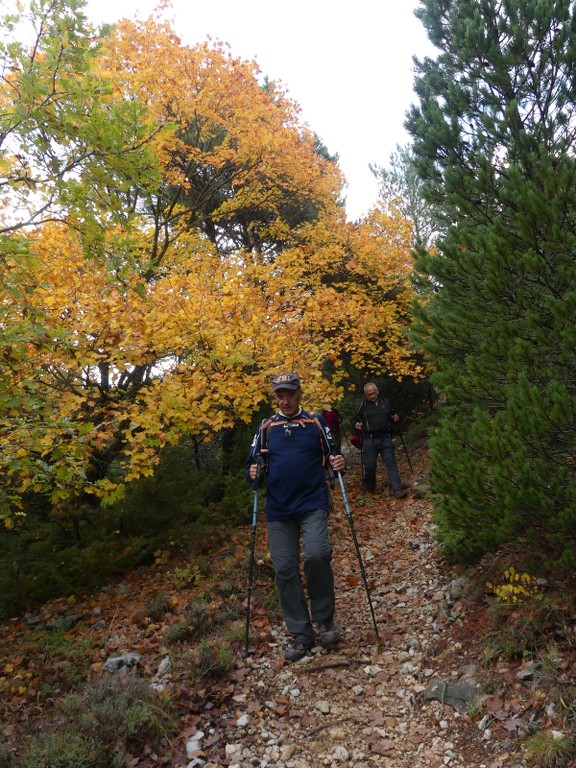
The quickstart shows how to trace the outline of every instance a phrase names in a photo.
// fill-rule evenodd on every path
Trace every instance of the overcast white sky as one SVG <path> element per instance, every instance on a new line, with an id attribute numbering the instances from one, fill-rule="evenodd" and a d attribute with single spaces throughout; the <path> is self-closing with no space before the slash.
<path id="1" fill-rule="evenodd" d="M 330 153 L 339 155 L 341 168 L 347 180 L 347 215 L 351 220 L 364 215 L 377 198 L 377 182 L 369 170 L 369 164 L 386 165 L 396 145 L 407 143 L 408 137 L 403 128 L 404 114 L 414 100 L 412 55 L 423 56 L 432 50 L 421 24 L 412 14 L 419 0 L 361 0 L 339 4 L 331 0 L 292 0 L 288 3 L 269 0 L 172 0 L 172 10 L 167 13 L 183 43 L 193 45 L 209 37 L 229 44 L 232 55 L 247 59 L 255 59 L 263 74 L 284 84 L 291 98 L 301 106 L 303 120 L 324 142 Z M 157 4 L 157 0 L 88 0 L 87 13 L 93 22 L 114 21 L 121 17 L 146 18 Z"/>

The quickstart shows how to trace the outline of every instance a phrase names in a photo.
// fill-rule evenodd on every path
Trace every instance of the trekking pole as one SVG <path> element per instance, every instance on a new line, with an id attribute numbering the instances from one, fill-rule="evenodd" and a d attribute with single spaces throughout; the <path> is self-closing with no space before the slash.
<path id="1" fill-rule="evenodd" d="M 247 588 L 248 589 L 246 619 L 245 642 L 245 655 L 248 655 L 251 600 L 253 581 L 253 577 L 255 558 L 255 549 L 258 503 L 258 489 L 262 460 L 261 456 L 256 457 L 256 473 L 253 484 L 253 506 L 252 523 L 251 544 L 248 575 Z"/>
<path id="2" fill-rule="evenodd" d="M 406 457 L 407 460 L 412 474 L 414 474 L 414 472 L 409 456 L 401 431 L 397 429 Z"/>
<path id="3" fill-rule="evenodd" d="M 366 591 L 368 601 L 377 640 L 380 641 L 376 618 L 372 602 L 370 591 L 357 537 L 351 511 L 346 492 L 341 471 L 334 472 L 338 478 L 342 494 L 348 520 L 350 526 L 362 577 Z"/>

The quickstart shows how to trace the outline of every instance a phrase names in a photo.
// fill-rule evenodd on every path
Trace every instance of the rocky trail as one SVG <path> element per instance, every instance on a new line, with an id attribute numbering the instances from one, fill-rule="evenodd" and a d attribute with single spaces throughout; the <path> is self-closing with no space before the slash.
<path id="1" fill-rule="evenodd" d="M 282 660 L 282 646 L 288 642 L 281 627 L 271 628 L 267 651 L 249 660 L 249 671 L 234 698 L 235 706 L 227 732 L 226 754 L 231 766 L 273 766 L 291 768 L 330 766 L 401 768 L 493 768 L 524 765 L 520 758 L 512 759 L 511 745 L 466 713 L 476 694 L 475 638 L 458 631 L 464 620 L 461 580 L 447 570 L 436 553 L 428 505 L 418 492 L 411 491 L 406 500 L 395 500 L 384 489 L 380 495 L 367 497 L 359 489 L 358 477 L 347 477 L 352 513 L 376 617 L 379 636 L 378 642 L 345 511 L 336 489 L 333 529 L 335 574 L 337 585 L 337 621 L 343 633 L 340 649 L 328 652 L 318 647 L 303 660 L 289 665 Z M 415 455 L 410 458 L 421 482 L 424 475 L 423 456 Z M 408 480 L 409 470 L 398 457 L 402 474 Z"/>
<path id="2" fill-rule="evenodd" d="M 277 607 L 265 601 L 272 592 L 272 571 L 266 560 L 262 522 L 259 529 L 249 655 L 239 640 L 233 669 L 221 678 L 190 676 L 193 642 L 167 643 L 167 633 L 180 620 L 198 586 L 175 578 L 179 571 L 161 556 L 155 565 L 129 575 L 99 593 L 82 599 L 53 601 L 27 616 L 4 623 L 1 646 L 2 738 L 17 746 L 31 734 L 51 727 L 48 701 L 39 695 L 51 678 L 55 698 L 64 694 L 61 670 L 88 664 L 87 680 L 116 675 L 138 675 L 179 700 L 177 734 L 165 740 L 163 748 L 132 750 L 129 767 L 212 768 L 216 766 L 278 768 L 441 768 L 524 768 L 521 736 L 544 704 L 535 688 L 530 662 L 500 663 L 487 675 L 479 661 L 487 628 L 482 601 L 471 601 L 465 579 L 448 567 L 436 551 L 429 505 L 421 493 L 426 477 L 426 449 L 424 444 L 411 448 L 412 475 L 403 455 L 398 455 L 401 474 L 411 488 L 405 500 L 394 499 L 385 487 L 383 466 L 379 466 L 379 491 L 368 497 L 361 488 L 358 455 L 351 455 L 345 483 L 377 623 L 377 637 L 342 497 L 336 486 L 331 526 L 337 594 L 337 621 L 343 637 L 338 651 L 327 651 L 318 646 L 302 660 L 290 664 L 282 658 L 287 640 Z M 66 640 L 74 650 L 66 657 L 40 657 L 30 636 L 65 621 Z M 233 568 L 237 592 L 246 592 L 246 541 L 242 542 Z M 153 618 L 148 606 L 160 594 L 170 594 L 170 610 Z M 240 637 L 245 618 L 239 615 L 232 623 Z M 114 667 L 110 660 L 131 659 Z M 230 564 L 220 580 L 230 579 Z"/>

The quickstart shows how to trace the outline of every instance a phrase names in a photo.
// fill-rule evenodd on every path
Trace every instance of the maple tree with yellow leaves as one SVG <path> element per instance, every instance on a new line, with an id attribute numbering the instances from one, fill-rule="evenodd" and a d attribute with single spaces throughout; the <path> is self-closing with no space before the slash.
<path id="1" fill-rule="evenodd" d="M 0 437 L 4 449 L 0 463 L 4 478 L 2 514 L 8 521 L 32 493 L 47 494 L 55 506 L 115 501 L 132 479 L 152 473 L 162 448 L 188 434 L 209 438 L 238 422 L 249 423 L 268 396 L 269 378 L 281 368 L 305 371 L 307 398 L 313 407 L 338 394 L 343 359 L 363 370 L 377 366 L 397 376 L 420 375 L 404 340 L 412 298 L 409 223 L 377 208 L 361 223 L 346 222 L 341 198 L 343 178 L 335 162 L 319 149 L 317 139 L 300 120 L 297 106 L 273 83 L 260 84 L 257 65 L 233 58 L 220 43 L 184 47 L 169 25 L 153 17 L 144 22 L 124 21 L 98 42 L 66 0 L 44 7 L 44 25 L 34 52 L 21 48 L 0 88 L 15 137 L 1 147 L 12 214 L 5 216 L 1 255 L 5 267 L 0 292 L 4 313 Z M 37 90 L 51 78 L 54 86 L 45 121 Z M 30 128 L 20 134 L 17 113 L 28 110 Z M 103 94 L 94 114 L 85 112 L 86 103 L 96 104 L 95 93 Z M 59 42 L 74 37 L 85 54 Z M 56 132 L 54 116 L 59 111 L 67 118 Z M 332 364 L 330 382 L 324 375 L 327 360 Z M 81 70 L 71 87 L 74 66 Z"/>

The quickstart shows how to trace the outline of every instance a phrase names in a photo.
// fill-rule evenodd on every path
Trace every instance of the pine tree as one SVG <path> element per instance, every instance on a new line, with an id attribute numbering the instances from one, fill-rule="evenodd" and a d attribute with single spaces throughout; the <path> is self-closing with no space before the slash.
<path id="1" fill-rule="evenodd" d="M 413 223 L 413 240 L 415 245 L 427 247 L 431 247 L 437 234 L 437 226 L 434 216 L 434 210 L 424 199 L 422 187 L 423 183 L 417 172 L 412 147 L 397 145 L 395 151 L 390 154 L 388 167 L 382 167 L 375 165 L 370 165 L 370 170 L 378 181 L 380 201 L 390 210 L 397 208 L 404 217 Z"/>
<path id="2" fill-rule="evenodd" d="M 576 128 L 576 10 L 570 0 L 424 0 L 418 13 L 439 55 L 416 62 L 415 88 L 419 101 L 409 112 L 406 125 L 414 140 L 414 151 L 427 198 L 443 215 L 442 237 L 434 254 L 421 251 L 415 266 L 431 288 L 429 301 L 419 313 L 418 333 L 435 371 L 433 381 L 448 398 L 441 425 L 431 444 L 431 479 L 440 538 L 447 554 L 457 558 L 473 557 L 515 539 L 526 530 L 535 542 L 557 544 L 568 557 L 576 526 L 576 483 L 574 472 L 576 389 L 576 161 L 573 147 Z"/>

